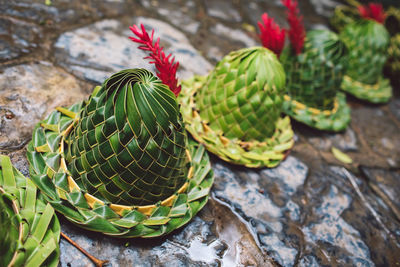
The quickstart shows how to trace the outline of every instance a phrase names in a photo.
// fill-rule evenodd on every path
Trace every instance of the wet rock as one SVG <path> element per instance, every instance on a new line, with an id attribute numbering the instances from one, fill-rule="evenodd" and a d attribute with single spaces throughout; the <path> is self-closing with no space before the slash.
<path id="1" fill-rule="evenodd" d="M 201 40 L 202 43 L 205 43 L 208 48 L 206 55 L 212 62 L 216 63 L 221 60 L 224 56 L 233 51 L 246 47 L 250 47 L 255 46 L 261 44 L 258 43 L 246 33 L 239 29 L 233 29 L 224 25 L 225 24 L 218 23 L 210 28 L 210 32 L 205 36 L 207 36 L 206 40 Z M 224 44 L 216 47 L 215 44 L 219 42 Z"/>
<path id="2" fill-rule="evenodd" d="M 317 216 L 317 220 L 310 223 L 302 230 L 305 236 L 305 240 L 308 244 L 312 244 L 318 247 L 320 243 L 326 243 L 320 247 L 331 253 L 335 251 L 339 254 L 337 261 L 343 264 L 347 262 L 355 265 L 372 266 L 374 265 L 370 258 L 370 250 L 362 240 L 359 232 L 342 218 L 341 215 L 350 205 L 352 201 L 351 195 L 339 191 L 339 189 L 334 185 L 330 185 L 326 193 L 322 195 L 320 204 L 314 208 L 314 212 Z"/>
<path id="3" fill-rule="evenodd" d="M 40 40 L 43 36 L 42 30 L 37 26 L 33 24 L 19 20 L 11 18 L 5 18 L 1 17 L 0 20 L 0 61 L 12 59 L 28 53 L 39 46 Z"/>
<path id="4" fill-rule="evenodd" d="M 134 35 L 129 31 L 128 26 L 134 23 L 138 24 L 143 23 L 148 30 L 155 28 L 156 32 L 155 36 L 161 38 L 162 44 L 168 53 L 172 53 L 181 64 L 180 70 L 178 74 L 181 77 L 187 78 L 191 76 L 195 73 L 204 75 L 211 69 L 211 65 L 205 60 L 189 42 L 185 35 L 164 22 L 155 19 L 140 17 L 124 24 L 116 20 L 104 20 L 76 30 L 62 34 L 55 44 L 57 62 L 69 71 L 82 78 L 99 83 L 101 83 L 112 74 L 123 69 L 142 67 L 153 70 L 155 69 L 148 61 L 143 59 L 147 55 L 142 51 L 137 48 L 137 44 L 130 41 L 128 37 Z"/>
<path id="5" fill-rule="evenodd" d="M 290 156 L 275 169 L 267 169 L 260 171 L 248 170 L 244 171 L 240 170 L 232 171 L 225 163 L 217 163 L 214 167 L 216 178 L 216 182 L 214 188 L 215 197 L 226 203 L 243 219 L 248 222 L 248 225 L 256 235 L 259 243 L 275 261 L 284 266 L 290 266 L 294 265 L 298 252 L 298 247 L 292 245 L 292 241 L 285 236 L 285 232 L 288 227 L 288 220 L 298 220 L 300 215 L 299 205 L 292 201 L 291 197 L 304 182 L 307 176 L 308 168 L 300 160 Z"/>
<path id="6" fill-rule="evenodd" d="M 0 151 L 15 151 L 23 148 L 31 138 L 33 128 L 44 116 L 50 113 L 55 107 L 63 105 L 69 105 L 83 99 L 86 93 L 83 89 L 81 84 L 71 75 L 47 62 L 36 63 L 22 65 L 6 68 L 0 75 Z"/>
<path id="7" fill-rule="evenodd" d="M 219 23 L 212 27 L 211 30 L 215 35 L 221 36 L 227 38 L 233 41 L 238 42 L 244 45 L 244 47 L 250 47 L 254 46 L 259 45 L 255 40 L 250 37 L 243 31 L 239 29 L 233 29 L 226 26 L 220 23 Z"/>
<path id="8" fill-rule="evenodd" d="M 261 15 L 265 12 L 272 16 L 277 24 L 285 27 L 287 23 L 285 17 L 285 10 L 280 0 L 269 1 L 265 1 L 259 0 L 260 1 L 241 2 L 241 10 L 245 13 L 246 19 L 250 21 L 252 25 L 257 25 L 257 22 L 261 19 Z"/>
<path id="9" fill-rule="evenodd" d="M 399 122 L 400 120 L 400 99 L 392 99 L 389 104 L 390 111 L 392 112 Z"/>
<path id="10" fill-rule="evenodd" d="M 395 256 L 400 247 L 399 239 L 396 233 L 400 225 L 398 221 L 393 220 L 393 217 L 382 202 L 369 188 L 365 182 L 341 167 L 325 167 L 310 176 L 307 185 L 304 189 L 304 199 L 307 204 L 304 208 L 304 224 L 302 228 L 306 241 L 305 254 L 316 258 L 319 264 L 328 265 L 336 264 L 340 265 L 379 266 L 390 266 L 396 263 Z"/>
<path id="11" fill-rule="evenodd" d="M 213 0 L 205 0 L 205 3 L 207 10 L 208 15 L 224 20 L 232 22 L 237 22 L 241 21 L 241 18 L 239 13 L 235 8 L 232 2 L 231 1 Z"/>
<path id="12" fill-rule="evenodd" d="M 372 168 L 364 166 L 361 166 L 360 169 L 367 178 L 368 179 L 368 183 L 373 191 L 381 198 L 399 221 L 400 221 L 400 170 L 395 170 L 391 171 L 389 170 L 377 168 Z"/>
<path id="13" fill-rule="evenodd" d="M 143 6 L 149 9 L 153 12 L 155 11 L 169 21 L 175 26 L 187 32 L 194 34 L 196 33 L 201 23 L 195 19 L 199 10 L 199 9 L 195 2 L 191 0 L 188 1 L 184 0 L 160 1 L 156 1 L 140 0 Z"/>
<path id="14" fill-rule="evenodd" d="M 63 232 L 82 247 L 95 256 L 103 260 L 109 260 L 111 266 L 220 266 L 238 266 L 242 265 L 249 266 L 271 266 L 271 262 L 259 250 L 244 226 L 239 221 L 226 225 L 226 219 L 231 219 L 235 217 L 226 207 L 211 200 L 201 212 L 186 226 L 165 237 L 156 239 L 118 239 L 85 231 L 62 219 L 61 221 Z M 62 266 L 94 266 L 87 258 L 66 241 L 62 239 L 60 244 L 61 254 L 60 262 Z"/>
<path id="15" fill-rule="evenodd" d="M 395 119 L 393 115 L 391 117 L 388 109 L 380 109 L 375 106 L 358 106 L 352 108 L 352 121 L 357 122 L 352 124 L 352 128 L 355 132 L 363 148 L 359 156 L 359 160 L 361 164 L 365 165 L 385 167 L 389 166 L 394 167 L 398 167 L 400 163 L 400 152 L 398 148 L 400 147 L 400 140 L 399 121 Z"/>
<path id="16" fill-rule="evenodd" d="M 308 140 L 316 149 L 326 151 L 330 151 L 332 146 L 333 146 L 343 151 L 357 151 L 358 147 L 357 142 L 357 138 L 355 133 L 349 126 L 344 132 L 338 133 L 332 133 L 320 132 L 316 135 L 308 138 Z"/>
<path id="17" fill-rule="evenodd" d="M 392 219 L 387 208 L 382 209 L 382 202 L 368 187 L 364 182 L 353 175 L 347 173 L 343 168 L 335 167 L 321 166 L 319 170 L 313 170 L 309 176 L 307 166 L 296 158 L 290 156 L 276 168 L 257 171 L 249 170 L 245 171 L 219 162 L 214 166 L 216 181 L 214 188 L 215 197 L 229 206 L 243 220 L 247 222 L 250 232 L 254 233 L 260 247 L 279 264 L 283 266 L 314 266 L 338 264 L 347 265 L 373 266 L 378 262 L 382 264 L 394 264 L 394 256 L 400 245 L 398 237 L 394 238 L 399 228 L 399 222 Z M 384 248 L 385 240 L 391 240 L 387 253 Z M 371 238 L 370 232 L 379 233 L 379 237 Z"/>
<path id="18" fill-rule="evenodd" d="M 314 7 L 317 13 L 318 14 L 329 18 L 330 17 L 331 17 L 334 10 L 337 5 L 342 4 L 338 1 L 332 0 L 310 0 L 311 3 Z"/>
<path id="19" fill-rule="evenodd" d="M 131 12 L 135 12 L 135 5 L 133 1 L 126 1 L 112 0 L 92 2 L 88 1 L 72 0 L 64 0 L 50 1 L 51 5 L 46 5 L 45 1 L 41 0 L 21 0 L 19 1 L 1 1 L 0 9 L 0 13 L 6 15 L 18 18 L 25 19 L 38 24 L 53 28 L 60 28 L 68 24 L 88 22 L 107 16 L 117 16 L 122 14 L 128 10 Z"/>

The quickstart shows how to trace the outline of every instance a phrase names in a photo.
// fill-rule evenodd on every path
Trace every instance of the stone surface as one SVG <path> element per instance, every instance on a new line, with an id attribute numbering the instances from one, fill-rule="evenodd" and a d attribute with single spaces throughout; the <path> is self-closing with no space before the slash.
<path id="1" fill-rule="evenodd" d="M 290 244 L 289 240 L 284 238 L 286 234 L 284 233 L 289 226 L 288 222 L 291 220 L 297 221 L 300 215 L 299 205 L 292 201 L 291 197 L 304 182 L 307 176 L 308 168 L 304 164 L 294 157 L 290 157 L 275 169 L 267 169 L 260 171 L 241 170 L 233 171 L 225 164 L 218 163 L 214 166 L 216 181 L 213 191 L 216 197 L 231 207 L 231 209 L 247 222 L 248 226 L 256 237 L 261 247 L 267 250 L 267 253 L 278 263 L 283 266 L 290 266 L 294 265 L 298 250 Z"/>
<path id="2" fill-rule="evenodd" d="M 211 64 L 204 59 L 189 42 L 184 34 L 164 22 L 149 18 L 139 17 L 133 21 L 123 24 L 116 20 L 104 20 L 88 26 L 65 33 L 59 37 L 55 44 L 57 62 L 62 66 L 79 77 L 98 83 L 101 83 L 113 73 L 129 68 L 136 68 L 141 67 L 154 70 L 153 66 L 149 64 L 148 60 L 142 59 L 147 55 L 142 51 L 137 49 L 138 45 L 130 41 L 128 37 L 134 35 L 126 28 L 134 23 L 140 24 L 143 23 L 147 29 L 157 28 L 156 37 L 160 37 L 163 45 L 168 53 L 172 53 L 180 63 L 181 67 L 178 76 L 187 78 L 193 73 L 205 75 L 211 68 Z"/>
<path id="3" fill-rule="evenodd" d="M 117 0 L 95 1 L 65 0 L 49 1 L 49 5 L 46 5 L 46 1 L 40 0 L 20 0 L 16 1 L 0 0 L 0 14 L 31 21 L 49 28 L 63 28 L 67 25 L 70 25 L 76 23 L 87 23 L 101 18 L 107 16 L 117 16 L 126 12 L 127 8 L 135 6 L 135 2 L 130 0 L 122 1 Z"/>
<path id="4" fill-rule="evenodd" d="M 346 131 L 339 133 L 328 133 L 315 130 L 293 121 L 296 143 L 289 157 L 276 168 L 255 170 L 231 165 L 211 156 L 216 178 L 208 204 L 188 225 L 162 238 L 149 240 L 139 239 L 117 239 L 83 230 L 61 218 L 62 230 L 96 257 L 111 260 L 109 266 L 393 266 L 400 265 L 400 205 L 399 198 L 400 136 L 399 89 L 397 84 L 394 88 L 394 98 L 386 105 L 373 105 L 348 97 L 348 101 L 352 109 L 352 124 Z M 0 0 L 0 153 L 9 155 L 17 168 L 27 175 L 29 170 L 24 151 L 35 124 L 57 106 L 70 104 L 86 98 L 94 87 L 111 74 L 125 68 L 144 67 L 155 70 L 144 58 L 145 53 L 137 49 L 137 45 L 128 39 L 131 34 L 127 27 L 135 23 L 143 23 L 147 29 L 155 28 L 167 52 L 171 52 L 180 62 L 179 77 L 187 78 L 195 74 L 206 74 L 216 62 L 230 51 L 259 44 L 255 30 L 262 12 L 268 12 L 281 26 L 286 27 L 285 11 L 280 0 L 269 1 L 255 0 L 248 1 L 206 0 L 112 0 L 102 1 L 54 0 L 47 6 L 44 0 L 30 0 L 12 1 Z M 336 0 L 306 0 L 298 2 L 307 29 L 326 27 Z M 62 238 L 60 266 L 93 266 L 89 260 Z M 332 145 L 348 154 L 353 160 L 353 164 L 343 164 L 331 154 Z"/>
<path id="5" fill-rule="evenodd" d="M 349 126 L 344 132 L 338 133 L 315 133 L 315 136 L 308 137 L 308 141 L 317 149 L 326 151 L 330 151 L 333 146 L 343 151 L 357 151 L 358 148 L 356 135 L 353 130 Z"/>
<path id="6" fill-rule="evenodd" d="M 241 21 L 241 18 L 239 13 L 234 7 L 233 1 L 211 0 L 205 0 L 205 4 L 207 11 L 207 12 L 210 16 L 218 18 L 224 20 L 233 22 L 237 22 Z"/>
<path id="7" fill-rule="evenodd" d="M 141 0 L 142 5 L 147 8 L 152 8 L 160 15 L 177 27 L 192 34 L 196 34 L 198 30 L 201 22 L 195 19 L 198 13 L 198 5 L 196 5 L 195 1 L 190 0 L 188 1 L 184 0 L 162 1 L 155 1 Z"/>
<path id="8" fill-rule="evenodd" d="M 7 68 L 0 74 L 0 151 L 11 151 L 21 149 L 31 139 L 32 131 L 36 123 L 47 115 L 56 107 L 70 105 L 84 98 L 87 92 L 83 90 L 82 83 L 78 82 L 76 78 L 48 62 L 39 62 Z"/>
<path id="9" fill-rule="evenodd" d="M 97 255 L 102 259 L 109 259 L 111 266 L 220 266 L 272 266 L 272 261 L 263 254 L 249 233 L 242 234 L 246 231 L 242 222 L 238 221 L 233 214 L 229 212 L 228 208 L 214 200 L 210 200 L 206 207 L 186 227 L 177 230 L 168 236 L 157 239 L 117 239 L 86 232 L 64 220 L 61 221 L 64 233 L 93 255 Z M 70 244 L 62 238 L 60 245 L 61 251 L 61 266 L 90 266 L 94 265 L 84 255 L 80 253 Z M 226 220 L 233 220 L 229 225 L 225 225 Z"/>
<path id="10" fill-rule="evenodd" d="M 30 52 L 39 46 L 40 40 L 43 36 L 42 31 L 39 27 L 31 23 L 11 18 L 4 18 L 0 17 L 0 61 L 9 60 Z"/>
<path id="11" fill-rule="evenodd" d="M 250 47 L 260 45 L 253 39 L 243 31 L 239 29 L 233 29 L 226 26 L 220 23 L 217 24 L 211 28 L 211 32 L 212 32 L 216 35 L 221 37 L 231 39 L 229 40 L 235 41 L 241 43 L 246 47 Z"/>
<path id="12" fill-rule="evenodd" d="M 371 160 L 372 158 L 375 162 L 374 166 L 379 166 L 383 167 L 387 166 L 396 167 L 400 167 L 400 154 L 399 121 L 393 118 L 388 108 L 382 109 L 376 108 L 376 106 L 369 105 L 353 107 L 352 112 L 352 121 L 357 121 L 356 126 L 353 122 L 353 129 L 356 133 L 361 143 L 362 141 L 366 152 L 362 155 L 364 156 L 359 162 L 364 165 L 370 165 Z M 370 159 L 365 158 L 366 156 Z"/>

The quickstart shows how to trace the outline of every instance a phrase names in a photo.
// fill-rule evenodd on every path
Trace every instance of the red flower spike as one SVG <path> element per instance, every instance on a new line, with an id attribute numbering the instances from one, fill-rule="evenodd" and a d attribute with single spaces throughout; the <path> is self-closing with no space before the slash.
<path id="1" fill-rule="evenodd" d="M 383 9 L 382 5 L 378 3 L 370 3 L 367 5 L 362 6 L 358 6 L 358 9 L 361 16 L 366 19 L 369 19 L 377 21 L 379 23 L 383 24 L 386 18 L 386 14 Z"/>
<path id="2" fill-rule="evenodd" d="M 290 26 L 288 33 L 291 44 L 296 54 L 300 54 L 302 51 L 304 45 L 305 35 L 305 29 L 303 23 L 303 18 L 300 14 L 298 7 L 298 4 L 296 0 L 281 0 L 284 6 L 288 9 L 287 14 L 287 19 Z"/>
<path id="3" fill-rule="evenodd" d="M 160 47 L 160 41 L 159 37 L 153 45 L 154 31 L 153 29 L 150 37 L 142 23 L 141 25 L 141 33 L 139 28 L 135 25 L 128 28 L 139 38 L 129 37 L 132 41 L 141 44 L 138 48 L 151 53 L 144 59 L 151 59 L 150 63 L 154 63 L 157 70 L 157 75 L 162 82 L 169 87 L 172 92 L 177 96 L 178 96 L 181 90 L 181 85 L 178 86 L 178 81 L 176 77 L 176 73 L 179 66 L 179 61 L 175 62 L 175 57 L 171 57 L 170 53 L 167 57 L 163 51 L 163 47 Z"/>
<path id="4" fill-rule="evenodd" d="M 262 14 L 262 21 L 257 23 L 260 30 L 260 34 L 259 37 L 264 47 L 268 48 L 272 51 L 279 57 L 283 49 L 285 41 L 285 31 L 284 29 L 280 29 L 280 27 L 275 23 L 273 18 L 269 17 L 267 13 Z"/>

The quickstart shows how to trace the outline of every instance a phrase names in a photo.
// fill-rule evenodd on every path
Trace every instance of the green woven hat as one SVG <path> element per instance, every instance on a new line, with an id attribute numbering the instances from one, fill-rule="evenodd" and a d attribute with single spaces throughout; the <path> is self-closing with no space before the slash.
<path id="1" fill-rule="evenodd" d="M 391 36 L 390 44 L 389 48 L 387 52 L 388 58 L 386 63 L 385 68 L 391 76 L 391 78 L 398 77 L 400 73 L 400 9 L 390 6 L 385 13 L 386 13 L 386 17 L 384 21 L 384 25 L 389 32 Z M 347 25 L 355 22 L 362 19 L 361 15 L 358 8 L 362 7 L 361 4 L 354 0 L 347 0 L 348 5 L 340 5 L 336 7 L 333 15 L 330 21 L 332 26 L 338 31 L 341 32 Z"/>
<path id="2" fill-rule="evenodd" d="M 341 42 L 336 34 L 327 30 L 312 30 L 307 33 L 305 40 L 304 47 L 301 53 L 296 54 L 290 46 L 285 49 L 280 57 L 287 74 L 287 93 L 285 96 L 284 111 L 293 118 L 312 127 L 322 130 L 335 131 L 340 131 L 345 129 L 351 120 L 350 109 L 346 103 L 346 98 L 344 94 L 339 91 L 343 79 L 343 75 L 346 69 L 346 61 L 347 50 L 343 42 Z"/>
<path id="3" fill-rule="evenodd" d="M 235 164 L 244 165 L 248 167 L 273 167 L 283 160 L 294 143 L 289 117 L 281 117 L 285 79 L 285 74 L 281 65 L 274 53 L 263 47 L 251 47 L 232 52 L 223 58 L 207 77 L 196 76 L 182 83 L 182 92 L 179 98 L 182 108 L 183 118 L 186 124 L 186 128 L 196 140 L 205 145 L 208 150 L 224 160 Z"/>
<path id="4" fill-rule="evenodd" d="M 387 63 L 388 66 L 393 77 L 399 77 L 400 73 L 400 33 L 397 34 L 391 38 L 390 46 L 388 50 L 389 59 Z"/>
<path id="5" fill-rule="evenodd" d="M 60 225 L 53 208 L 48 203 L 47 205 L 38 197 L 39 193 L 32 181 L 23 176 L 20 172 L 13 167 L 8 157 L 0 155 L 0 266 L 27 266 L 31 267 L 42 266 L 57 266 L 59 261 L 59 251 Z"/>
<path id="6" fill-rule="evenodd" d="M 145 69 L 129 69 L 116 73 L 106 80 L 101 87 L 96 87 L 88 100 L 66 108 L 58 108 L 35 128 L 32 140 L 28 147 L 28 157 L 32 179 L 42 191 L 49 203 L 69 220 L 83 228 L 118 237 L 157 237 L 168 233 L 185 224 L 206 204 L 213 181 L 213 175 L 208 157 L 204 147 L 187 138 L 176 97 L 172 91 L 176 86 L 174 66 L 162 52 L 158 41 L 154 44 L 142 25 L 142 34 L 135 25 L 131 30 L 145 43 L 146 47 L 156 48 L 151 55 L 159 59 L 162 65 L 157 66 L 159 76 L 169 78 L 170 86 Z M 172 72 L 172 76 L 167 76 L 166 70 Z"/>
<path id="7" fill-rule="evenodd" d="M 391 35 L 390 45 L 388 51 L 388 59 L 385 68 L 388 69 L 392 79 L 396 79 L 400 74 L 400 9 L 392 7 L 390 7 L 387 12 L 387 18 L 385 21 L 385 25 Z"/>
<path id="8" fill-rule="evenodd" d="M 390 42 L 390 36 L 383 23 L 385 16 L 380 5 L 380 12 L 372 13 L 368 10 L 372 9 L 371 4 L 367 7 L 361 8 L 363 18 L 347 25 L 341 32 L 340 37 L 349 49 L 348 63 L 348 67 L 341 86 L 342 89 L 358 98 L 374 103 L 383 103 L 388 101 L 392 95 L 392 88 L 388 79 L 383 78 L 382 71 L 388 56 L 388 50 Z"/>
<path id="9" fill-rule="evenodd" d="M 150 72 L 143 69 L 129 69 L 115 74 L 105 81 L 101 87 L 96 87 L 89 100 L 74 105 L 68 108 L 58 108 L 36 127 L 27 154 L 32 178 L 54 208 L 72 222 L 86 229 L 120 237 L 153 237 L 163 235 L 185 224 L 204 206 L 208 199 L 208 194 L 213 181 L 213 176 L 208 157 L 203 147 L 187 139 L 176 98 L 166 85 Z"/>
<path id="10" fill-rule="evenodd" d="M 330 19 L 330 23 L 333 28 L 338 32 L 342 31 L 345 26 L 351 23 L 352 23 L 360 18 L 360 15 L 357 8 L 360 4 L 358 1 L 354 0 L 347 0 L 345 1 L 346 5 L 337 5 L 334 10 L 332 17 Z"/>

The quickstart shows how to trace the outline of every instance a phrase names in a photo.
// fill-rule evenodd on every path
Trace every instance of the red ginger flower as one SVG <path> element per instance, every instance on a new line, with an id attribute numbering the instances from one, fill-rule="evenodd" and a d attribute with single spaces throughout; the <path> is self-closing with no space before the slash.
<path id="1" fill-rule="evenodd" d="M 285 30 L 283 29 L 281 30 L 279 26 L 275 23 L 273 18 L 269 17 L 267 13 L 262 14 L 262 22 L 258 22 L 258 26 L 260 30 L 260 34 L 259 37 L 264 47 L 268 48 L 272 51 L 279 57 L 283 49 L 285 41 Z"/>
<path id="2" fill-rule="evenodd" d="M 139 28 L 135 25 L 128 28 L 139 38 L 132 37 L 128 37 L 133 41 L 140 44 L 139 49 L 145 50 L 150 52 L 149 56 L 145 57 L 145 59 L 151 59 L 150 63 L 154 63 L 157 70 L 157 75 L 162 82 L 169 87 L 172 92 L 177 96 L 178 96 L 181 90 L 181 85 L 178 86 L 178 81 L 176 77 L 176 72 L 179 65 L 178 61 L 174 63 L 176 57 L 172 57 L 170 62 L 171 53 L 167 57 L 163 51 L 163 47 L 160 47 L 160 38 L 157 38 L 156 42 L 153 45 L 154 31 L 153 29 L 150 37 L 143 25 L 141 23 L 141 33 Z"/>
<path id="3" fill-rule="evenodd" d="M 381 4 L 377 3 L 369 3 L 368 5 L 364 5 L 358 6 L 358 9 L 361 16 L 366 19 L 369 19 L 377 21 L 379 23 L 384 23 L 386 17 L 386 13 L 385 13 Z"/>
<path id="4" fill-rule="evenodd" d="M 304 45 L 305 35 L 305 29 L 303 23 L 303 18 L 299 13 L 298 4 L 296 0 L 282 0 L 283 5 L 288 9 L 287 14 L 287 19 L 290 26 L 289 32 L 288 33 L 291 44 L 296 54 L 300 54 L 302 51 Z"/>

